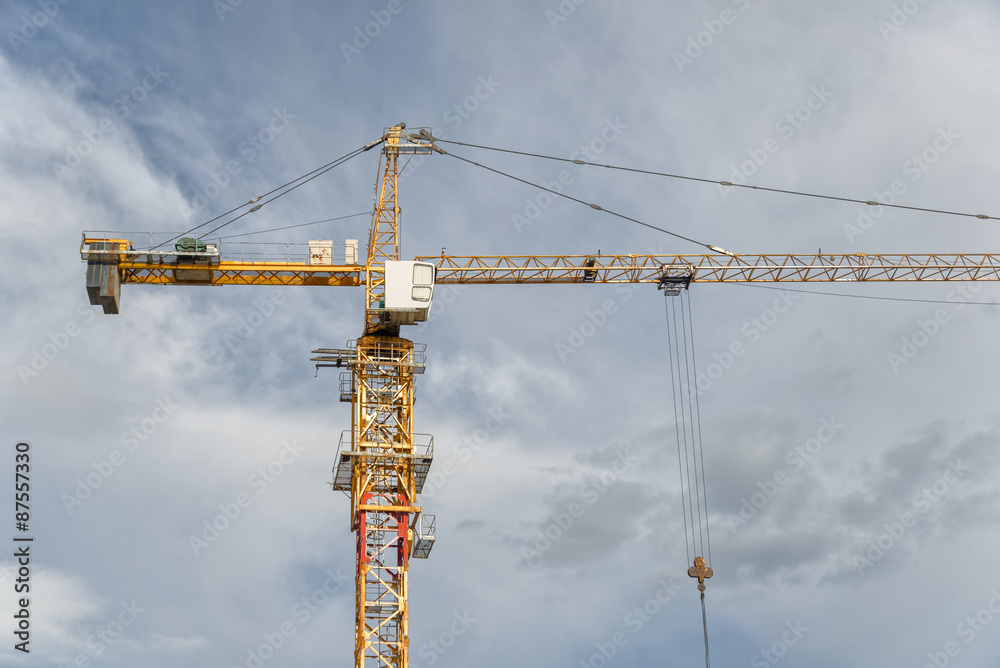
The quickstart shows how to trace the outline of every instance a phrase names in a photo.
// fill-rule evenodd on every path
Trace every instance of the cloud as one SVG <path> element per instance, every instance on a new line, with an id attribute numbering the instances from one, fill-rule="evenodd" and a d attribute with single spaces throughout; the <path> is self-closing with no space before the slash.
<path id="1" fill-rule="evenodd" d="M 886 40 L 877 23 L 891 12 L 863 3 L 803 3 L 790 8 L 743 1 L 696 5 L 512 3 L 499 8 L 412 3 L 348 64 L 340 49 L 380 6 L 240 4 L 221 21 L 210 3 L 124 6 L 111 14 L 74 1 L 18 51 L 7 39 L 40 4 L 5 4 L 0 59 L 0 306 L 0 417 L 6 439 L 28 439 L 34 448 L 33 511 L 38 517 L 37 645 L 53 648 L 42 660 L 66 666 L 81 652 L 112 665 L 173 666 L 180 657 L 240 665 L 326 581 L 328 568 L 354 572 L 349 500 L 327 488 L 338 436 L 352 421 L 330 369 L 314 378 L 309 350 L 342 346 L 362 332 L 360 290 L 304 288 L 227 287 L 125 286 L 120 316 L 104 316 L 87 304 L 78 246 L 84 229 L 182 232 L 378 137 L 388 123 L 437 127 L 456 140 L 569 158 L 584 146 L 606 163 L 711 179 L 727 178 L 772 136 L 781 142 L 748 183 L 866 199 L 904 179 L 906 204 L 990 213 L 996 139 L 996 7 L 926 3 Z M 787 655 L 789 665 L 919 662 L 987 599 L 969 572 L 991 573 L 996 518 L 995 314 L 981 307 L 948 307 L 952 322 L 898 372 L 885 360 L 939 305 L 804 295 L 700 397 L 715 569 L 709 588 L 713 651 L 720 663 L 743 664 L 773 642 L 787 620 L 801 619 L 814 629 Z M 467 609 L 478 620 L 439 662 L 536 665 L 590 659 L 666 576 L 690 584 L 613 658 L 620 666 L 670 654 L 682 662 L 700 660 L 700 609 L 693 583 L 687 582 L 660 296 L 653 286 L 521 285 L 447 291 L 433 321 L 403 332 L 428 346 L 428 370 L 417 379 L 416 430 L 436 435 L 435 479 L 419 502 L 438 517 L 438 540 L 430 559 L 410 565 L 411 659 Z M 983 221 L 893 210 L 852 243 L 843 228 L 858 219 L 857 204 L 749 190 L 721 198 L 717 186 L 446 145 L 447 150 L 532 181 L 550 182 L 568 168 L 567 194 L 742 253 L 806 251 L 977 251 L 993 247 L 992 228 Z M 555 201 L 519 232 L 511 220 L 539 195 L 532 187 L 434 154 L 400 181 L 401 254 L 499 254 L 701 252 L 698 248 L 574 202 Z M 239 234 L 353 213 L 371 206 L 379 158 L 373 150 L 223 230 Z M 702 370 L 748 336 L 742 327 L 774 304 L 772 291 L 696 282 L 692 287 L 698 360 Z M 353 644 L 353 585 L 347 584 L 300 626 L 273 661 L 310 666 Z M 946 299 L 958 285 L 914 284 L 812 286 L 808 289 L 889 297 Z M 247 236 L 276 243 L 366 237 L 367 219 Z M 98 658 L 86 640 L 112 623 L 134 597 L 140 619 Z M 724 8 L 738 16 L 680 73 L 671 54 L 712 27 Z M 925 150 L 943 126 L 962 137 L 913 182 L 902 166 Z M 814 85 L 834 93 L 790 138 L 775 126 L 806 101 Z M 258 495 L 251 482 L 292 439 L 307 449 Z M 626 443 L 637 459 L 609 485 L 601 481 Z M 189 543 L 215 522 L 230 525 L 197 556 Z M 62 499 L 90 479 L 91 495 L 70 515 Z M 596 326 L 573 354 L 558 354 L 585 322 Z M 956 485 L 944 480 L 952 459 L 969 467 Z M 179 406 L 167 420 L 156 421 L 157 400 Z M 268 123 L 287 108 L 289 124 L 276 133 Z M 240 493 L 253 500 L 229 519 Z M 547 10 L 568 14 L 553 29 Z M 986 284 L 978 300 L 998 300 Z M 526 565 L 522 546 L 540 553 Z M 902 646 L 885 637 L 918 637 Z"/>

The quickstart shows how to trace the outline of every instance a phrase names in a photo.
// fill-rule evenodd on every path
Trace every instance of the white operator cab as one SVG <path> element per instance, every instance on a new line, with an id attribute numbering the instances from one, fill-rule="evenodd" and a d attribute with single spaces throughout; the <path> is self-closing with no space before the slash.
<path id="1" fill-rule="evenodd" d="M 430 263 L 411 261 L 386 261 L 385 266 L 385 300 L 384 307 L 390 314 L 393 322 L 410 325 L 426 321 L 431 305 L 436 267 Z"/>

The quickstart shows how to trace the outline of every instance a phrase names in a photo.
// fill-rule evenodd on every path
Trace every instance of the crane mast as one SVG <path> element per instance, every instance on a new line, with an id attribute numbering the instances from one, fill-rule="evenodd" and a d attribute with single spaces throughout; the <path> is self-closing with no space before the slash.
<path id="1" fill-rule="evenodd" d="M 430 151 L 402 137 L 403 123 L 386 132 L 383 148 L 384 170 L 380 164 L 381 181 L 371 226 L 365 270 L 365 310 L 363 335 L 338 356 L 349 361 L 349 391 L 352 408 L 350 440 L 341 443 L 333 488 L 344 489 L 345 469 L 350 471 L 351 528 L 356 534 L 356 615 L 355 668 L 408 667 L 408 569 L 416 537 L 412 527 L 421 510 L 416 504 L 416 496 L 429 467 L 431 452 L 415 448 L 412 418 L 415 374 L 423 370 L 423 347 L 399 336 L 400 326 L 385 308 L 386 262 L 399 261 L 397 183 L 399 151 L 414 153 Z M 425 552 L 434 538 L 425 534 L 420 537 Z M 331 351 L 319 351 L 322 355 L 314 360 L 324 362 Z"/>
<path id="2" fill-rule="evenodd" d="M 356 255 L 347 251 L 343 263 L 334 263 L 332 255 L 285 256 L 224 259 L 218 245 L 184 237 L 172 247 L 125 233 L 84 232 L 80 252 L 87 265 L 87 289 L 92 305 L 101 305 L 106 313 L 118 313 L 121 284 L 254 285 L 365 286 L 365 308 L 362 335 L 342 349 L 314 349 L 316 366 L 346 369 L 340 376 L 340 401 L 351 403 L 351 428 L 342 433 L 336 457 L 332 487 L 350 496 L 350 528 L 356 535 L 356 603 L 355 668 L 407 668 L 409 664 L 408 575 L 410 558 L 427 558 L 434 543 L 434 518 L 416 505 L 433 459 L 433 437 L 413 433 L 414 378 L 424 370 L 425 346 L 400 337 L 400 326 L 415 321 L 387 307 L 387 265 L 399 261 L 398 161 L 401 154 L 426 154 L 438 150 L 426 129 L 412 135 L 403 122 L 384 131 L 377 189 L 365 264 L 358 264 Z M 976 253 L 936 254 L 781 254 L 739 255 L 728 253 L 691 255 L 557 255 L 417 257 L 415 261 L 435 264 L 435 284 L 652 283 L 676 291 L 692 283 L 769 282 L 1000 281 L 1000 254 Z"/>

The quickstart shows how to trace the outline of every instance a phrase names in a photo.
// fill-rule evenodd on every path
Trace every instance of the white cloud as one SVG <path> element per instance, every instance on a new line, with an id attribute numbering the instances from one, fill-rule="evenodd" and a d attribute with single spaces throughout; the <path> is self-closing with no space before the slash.
<path id="1" fill-rule="evenodd" d="M 272 289 L 124 286 L 120 316 L 104 316 L 87 305 L 78 246 L 82 230 L 183 231 L 181 211 L 230 159 L 243 170 L 190 223 L 206 220 L 375 138 L 389 122 L 447 127 L 448 138 L 567 157 L 618 116 L 627 125 L 598 161 L 720 180 L 777 130 L 775 124 L 814 86 L 827 85 L 835 94 L 748 182 L 864 199 L 904 178 L 905 204 L 992 214 L 990 175 L 997 141 L 996 8 L 928 3 L 886 40 L 877 28 L 886 11 L 863 4 L 726 2 L 713 6 L 584 3 L 553 31 L 541 5 L 517 2 L 502 9 L 411 4 L 353 63 L 345 63 L 337 44 L 370 19 L 367 9 L 310 3 L 296 8 L 242 4 L 221 23 L 210 5 L 130 7 L 111 17 L 74 2 L 20 50 L 0 56 L 0 303 L 1 435 L 33 442 L 39 546 L 36 638 L 65 665 L 134 598 L 146 611 L 102 658 L 110 665 L 172 666 L 178 655 L 237 665 L 337 568 L 354 572 L 347 500 L 327 489 L 338 433 L 351 424 L 329 369 L 314 379 L 309 350 L 343 344 L 360 333 L 360 291 L 288 288 L 273 315 L 234 348 L 226 339 Z M 802 295 L 788 315 L 765 330 L 701 397 L 716 577 L 709 585 L 714 654 L 721 663 L 745 663 L 799 617 L 813 628 L 786 660 L 797 665 L 921 662 L 986 600 L 996 513 L 994 310 Z M 701 650 L 696 590 L 684 575 L 661 297 L 652 285 L 624 293 L 611 286 L 470 286 L 431 321 L 403 333 L 428 345 L 428 372 L 417 379 L 416 430 L 435 433 L 442 485 L 420 502 L 439 519 L 433 558 L 411 567 L 411 651 L 436 638 L 465 610 L 479 619 L 440 659 L 442 665 L 481 660 L 529 666 L 587 659 L 671 573 L 683 584 L 682 593 L 614 659 L 624 665 L 667 654 L 696 661 Z M 740 252 L 990 251 L 993 228 L 985 221 L 892 210 L 854 243 L 843 234 L 860 206 L 746 190 L 721 199 L 716 186 L 571 166 L 571 195 Z M 593 253 L 700 252 L 698 248 L 571 202 L 556 201 L 519 234 L 511 221 L 533 189 L 435 154 L 401 183 L 402 254 Z M 377 160 L 370 152 L 228 228 L 239 233 L 353 213 L 370 205 Z M 774 303 L 772 291 L 695 283 L 692 289 L 699 367 L 748 338 L 743 326 Z M 354 589 L 344 585 L 281 650 L 281 663 L 350 662 Z M 582 515 L 536 567 L 523 567 L 520 546 L 566 507 L 625 441 L 641 461 Z M 968 485 L 957 486 L 862 577 L 851 562 L 956 456 L 974 463 Z M 822 419 L 836 419 L 844 429 L 735 535 L 725 520 L 816 433 Z M 448 150 L 528 179 L 551 182 L 563 168 L 554 163 L 448 145 Z M 739 15 L 683 73 L 670 56 L 726 7 Z M 799 286 L 880 296 L 947 299 L 954 286 L 936 284 Z M 886 358 L 942 307 L 951 319 L 911 360 L 894 370 Z M 197 557 L 188 542 L 245 491 L 254 502 Z M 292 438 L 306 451 L 258 496 L 248 480 Z M 914 182 L 902 167 L 945 127 L 962 137 Z M 117 451 L 126 459 L 71 516 L 61 500 Z M 268 239 L 365 238 L 365 220 L 269 234 Z M 239 146 L 286 106 L 295 121 L 248 162 Z M 617 308 L 573 354 L 560 358 L 558 346 L 611 299 Z M 489 76 L 502 84 L 455 128 L 444 115 Z M 168 75 L 120 120 L 114 101 L 133 92 L 157 65 Z M 991 665 L 978 639 L 962 659 L 968 666 Z M 59 181 L 53 171 L 72 151 L 88 154 Z M 156 401 L 168 398 L 180 407 L 168 420 L 155 422 Z M 26 383 L 19 372 L 45 350 L 44 367 Z M 123 439 L 135 427 L 147 437 L 133 451 Z M 11 6 L 3 28 L 20 26 L 21 8 Z M 975 298 L 998 302 L 998 290 L 985 286 Z M 510 415 L 490 432 L 491 411 Z M 885 639 L 921 637 L 904 648 Z"/>

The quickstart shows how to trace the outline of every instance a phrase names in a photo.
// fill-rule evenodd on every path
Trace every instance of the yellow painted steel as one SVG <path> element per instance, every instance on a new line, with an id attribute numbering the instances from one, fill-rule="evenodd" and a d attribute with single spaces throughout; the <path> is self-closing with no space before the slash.
<path id="1" fill-rule="evenodd" d="M 397 336 L 399 327 L 386 320 L 384 306 L 386 261 L 398 260 L 398 236 L 399 208 L 396 196 L 398 155 L 402 125 L 388 130 L 382 152 L 384 163 L 370 234 L 365 271 L 365 333 L 356 344 L 356 358 L 352 366 L 354 393 L 352 400 L 352 450 L 361 454 L 352 456 L 351 521 L 358 540 L 356 587 L 356 627 L 355 668 L 405 668 L 409 665 L 408 570 L 412 546 L 411 518 L 417 513 L 412 418 L 415 369 L 423 364 L 422 351 L 419 357 L 413 343 Z"/>
<path id="2" fill-rule="evenodd" d="M 408 661 L 408 568 L 412 547 L 411 516 L 421 510 L 415 505 L 416 493 L 412 421 L 415 367 L 424 363 L 417 355 L 413 343 L 398 337 L 374 335 L 361 337 L 357 342 L 357 358 L 351 366 L 356 390 L 352 405 L 352 457 L 351 500 L 351 522 L 358 539 L 356 586 L 356 629 L 355 668 L 406 668 Z"/>
<path id="3" fill-rule="evenodd" d="M 622 255 L 428 256 L 415 259 L 438 264 L 435 284 L 606 283 L 658 283 L 664 265 L 679 269 L 689 265 L 694 271 L 693 282 L 843 282 L 1000 280 L 1000 254 L 965 253 L 951 254 L 859 254 L 775 254 L 730 256 L 719 254 L 685 255 Z"/>
<path id="4" fill-rule="evenodd" d="M 378 197 L 370 231 L 366 267 L 366 318 L 365 333 L 374 333 L 383 322 L 385 266 L 386 261 L 398 260 L 398 220 L 399 208 L 397 200 L 397 168 L 401 127 L 395 126 L 387 134 L 382 153 L 386 168 L 381 171 L 381 180 Z"/>
<path id="5" fill-rule="evenodd" d="M 854 282 L 921 281 L 1000 281 L 1000 254 L 969 253 L 935 254 L 785 254 L 741 255 L 735 258 L 721 254 L 685 255 L 621 255 L 421 256 L 414 259 L 438 265 L 435 284 L 628 283 L 658 283 L 664 264 L 678 268 L 688 265 L 694 269 L 694 282 Z M 221 262 L 217 265 L 171 264 L 140 262 L 123 259 L 117 262 L 122 283 L 147 284 L 230 285 L 307 285 L 366 286 L 370 304 L 369 322 L 376 322 L 384 287 L 384 272 L 357 265 L 317 265 L 291 262 L 285 263 Z M 178 279 L 177 270 L 207 272 L 211 277 L 204 280 Z M 87 242 L 110 242 L 131 243 L 123 239 L 91 239 Z M 385 253 L 389 243 L 379 242 Z"/>
<path id="6" fill-rule="evenodd" d="M 404 512 L 411 513 L 420 512 L 422 508 L 412 505 L 398 506 L 383 506 L 362 504 L 357 507 L 357 510 L 387 512 Z"/>
<path id="7" fill-rule="evenodd" d="M 358 286 L 363 284 L 364 267 L 357 265 L 320 265 L 300 263 L 277 263 L 221 262 L 216 265 L 169 264 L 127 261 L 120 261 L 118 265 L 122 283 L 153 284 L 218 285 L 321 285 Z M 177 278 L 177 271 L 196 271 L 209 274 L 207 280 L 196 280 Z"/>

